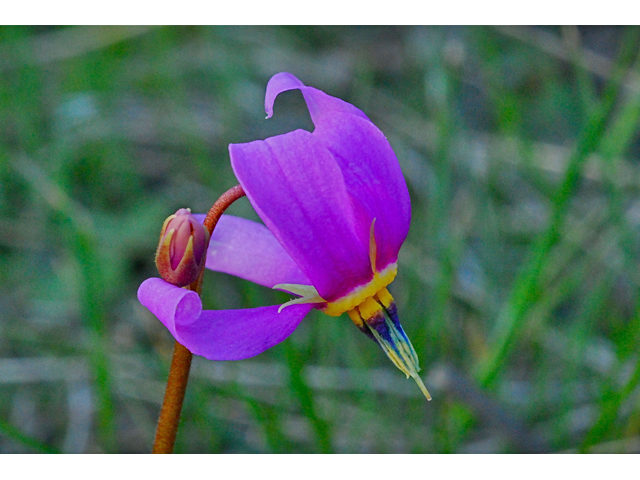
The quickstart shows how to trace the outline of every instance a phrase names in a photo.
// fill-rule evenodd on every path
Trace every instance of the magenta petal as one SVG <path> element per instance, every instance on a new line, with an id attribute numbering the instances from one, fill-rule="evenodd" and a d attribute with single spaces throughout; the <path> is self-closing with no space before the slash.
<path id="1" fill-rule="evenodd" d="M 276 96 L 285 91 L 296 89 L 300 89 L 304 97 L 308 107 L 312 121 L 315 123 L 318 118 L 323 115 L 330 112 L 341 112 L 350 113 L 368 120 L 368 117 L 359 109 L 351 104 L 340 99 L 329 95 L 315 88 L 306 86 L 292 74 L 286 72 L 282 72 L 273 76 L 269 81 L 267 85 L 265 99 L 265 110 L 269 119 L 273 114 L 273 106 Z"/>
<path id="2" fill-rule="evenodd" d="M 168 329 L 177 341 L 193 353 L 214 360 L 239 360 L 257 355 L 286 339 L 295 329 L 314 306 L 310 304 L 288 306 L 278 313 L 279 305 L 249 309 L 211 311 L 207 310 L 202 311 L 201 301 L 196 292 L 174 286 L 159 278 L 151 278 L 144 281 L 139 288 L 138 295 L 140 302 L 152 312 Z"/>
<path id="3" fill-rule="evenodd" d="M 239 360 L 249 358 L 261 353 L 286 339 L 296 328 L 313 307 L 311 304 L 288 306 L 278 313 L 279 306 L 272 306 L 239 310 L 203 311 L 199 321 L 179 330 L 181 342 L 193 353 L 204 357 L 210 360 Z"/>
<path id="4" fill-rule="evenodd" d="M 306 86 L 294 76 L 286 72 L 274 75 L 267 86 L 265 106 L 269 118 L 272 114 L 275 98 L 281 92 L 298 88 L 303 94 L 315 126 L 313 136 L 319 140 L 330 150 L 343 174 L 348 193 L 352 199 L 356 233 L 364 244 L 369 242 L 371 222 L 376 219 L 375 234 L 377 245 L 376 269 L 381 270 L 391 263 L 396 262 L 399 250 L 407 235 L 411 217 L 409 193 L 396 157 L 383 133 L 371 122 L 363 112 L 354 106 L 314 88 Z"/>
<path id="5" fill-rule="evenodd" d="M 368 238 L 366 244 L 356 230 L 356 220 L 340 167 L 325 146 L 308 132 L 298 130 L 287 134 L 245 144 L 233 144 L 229 146 L 232 167 L 255 210 L 279 242 L 300 267 L 324 299 L 332 301 L 371 279 L 373 275 L 370 264 Z"/>
<path id="6" fill-rule="evenodd" d="M 265 101 L 265 110 L 267 114 L 267 118 L 271 118 L 273 114 L 273 106 L 275 99 L 280 93 L 294 89 L 305 88 L 304 84 L 294 76 L 286 72 L 282 72 L 273 76 L 269 81 L 266 88 Z"/>
<path id="7" fill-rule="evenodd" d="M 409 229 L 411 213 L 409 192 L 397 159 L 389 143 L 383 133 L 371 122 L 347 113 L 333 113 L 321 117 L 317 122 L 313 135 L 324 143 L 335 158 L 343 174 L 348 193 L 354 201 L 354 206 L 358 212 L 356 216 L 360 224 L 357 228 L 361 235 L 369 239 L 372 220 L 376 218 L 375 233 L 377 248 L 377 270 L 381 270 L 389 264 L 396 262 L 399 250 L 407 235 Z"/>
<path id="8" fill-rule="evenodd" d="M 197 293 L 189 290 L 172 285 L 159 278 L 151 278 L 144 281 L 140 286 L 138 290 L 138 300 L 153 313 L 170 331 L 178 341 L 179 337 L 178 329 L 182 326 L 191 324 L 200 318 L 202 307 L 201 301 Z"/>
<path id="9" fill-rule="evenodd" d="M 253 221 L 228 215 L 223 215 L 214 230 L 207 253 L 206 268 L 229 274 L 272 288 L 276 285 L 286 283 L 310 285 L 310 281 L 294 261 L 265 226 Z M 203 221 L 206 215 L 195 215 L 199 221 Z"/>

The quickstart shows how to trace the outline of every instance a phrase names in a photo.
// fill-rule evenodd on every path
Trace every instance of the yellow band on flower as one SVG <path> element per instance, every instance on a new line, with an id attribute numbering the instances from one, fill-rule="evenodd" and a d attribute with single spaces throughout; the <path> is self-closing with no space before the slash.
<path id="1" fill-rule="evenodd" d="M 343 313 L 351 310 L 383 289 L 393 281 L 397 274 L 397 264 L 393 263 L 380 272 L 376 272 L 372 280 L 366 284 L 360 286 L 353 290 L 348 294 L 333 302 L 328 302 L 323 310 L 324 313 L 331 316 L 339 316 Z"/>

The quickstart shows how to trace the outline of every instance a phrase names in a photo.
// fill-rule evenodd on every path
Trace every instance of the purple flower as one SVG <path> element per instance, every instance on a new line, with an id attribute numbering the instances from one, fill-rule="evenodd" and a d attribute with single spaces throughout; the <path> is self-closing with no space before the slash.
<path id="1" fill-rule="evenodd" d="M 265 103 L 267 118 L 272 117 L 274 100 L 280 92 L 297 89 L 302 92 L 315 127 L 312 133 L 302 130 L 244 144 L 232 144 L 229 148 L 232 167 L 249 200 L 265 225 L 224 214 L 213 233 L 207 254 L 206 267 L 297 295 L 295 299 L 282 305 L 239 310 L 204 311 L 197 293 L 175 287 L 157 278 L 148 279 L 139 287 L 138 298 L 171 332 L 176 339 L 193 353 L 214 360 L 238 360 L 255 356 L 287 338 L 313 307 L 333 316 L 347 313 L 360 330 L 376 341 L 399 369 L 416 380 L 428 399 L 428 394 L 418 375 L 418 360 L 410 342 L 399 323 L 393 299 L 386 288 L 396 276 L 398 252 L 407 235 L 410 222 L 410 200 L 406 184 L 396 157 L 383 133 L 356 107 L 312 87 L 306 86 L 290 73 L 278 73 L 267 84 Z"/>

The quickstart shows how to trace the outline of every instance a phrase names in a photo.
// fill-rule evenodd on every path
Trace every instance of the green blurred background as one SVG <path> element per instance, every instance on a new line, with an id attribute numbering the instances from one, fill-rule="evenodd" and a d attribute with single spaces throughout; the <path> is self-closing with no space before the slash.
<path id="1" fill-rule="evenodd" d="M 150 452 L 174 339 L 135 298 L 140 282 L 156 273 L 153 259 L 160 227 L 167 216 L 183 206 L 204 213 L 221 193 L 236 183 L 228 160 L 228 143 L 246 142 L 312 125 L 299 91 L 280 95 L 272 120 L 264 121 L 263 91 L 270 76 L 283 70 L 362 109 L 387 134 L 406 176 L 414 208 L 411 230 L 400 255 L 398 279 L 391 285 L 403 324 L 420 357 L 424 379 L 434 398 L 430 403 L 350 321 L 313 312 L 288 340 L 255 358 L 238 362 L 194 360 L 176 452 L 414 452 L 640 452 L 640 274 L 639 121 L 640 117 L 639 30 L 635 28 L 391 27 L 3 27 L 0 31 L 0 452 Z M 242 308 L 282 303 L 286 295 L 222 274 L 206 272 L 203 299 L 207 309 Z M 229 213 L 257 220 L 246 198 L 233 205 Z"/>

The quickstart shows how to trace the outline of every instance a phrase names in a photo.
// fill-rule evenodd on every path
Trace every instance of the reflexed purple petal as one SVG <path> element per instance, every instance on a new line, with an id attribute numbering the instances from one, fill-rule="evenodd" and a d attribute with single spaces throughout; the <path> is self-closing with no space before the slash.
<path id="1" fill-rule="evenodd" d="M 291 305 L 278 313 L 279 305 L 249 309 L 210 311 L 203 311 L 198 293 L 174 286 L 158 278 L 144 280 L 138 291 L 138 299 L 167 327 L 176 340 L 193 353 L 214 360 L 239 360 L 257 355 L 286 339 L 314 306 L 309 304 Z"/>
<path id="2" fill-rule="evenodd" d="M 397 261 L 398 252 L 408 233 L 411 213 L 409 193 L 397 159 L 389 143 L 382 132 L 372 123 L 354 115 L 342 113 L 321 116 L 312 135 L 322 141 L 334 156 L 343 173 L 349 195 L 353 198 L 358 220 L 360 224 L 357 228 L 362 237 L 368 239 L 372 220 L 376 217 L 375 232 L 377 247 L 377 269 L 381 270 L 389 264 Z"/>
<path id="3" fill-rule="evenodd" d="M 252 357 L 261 353 L 286 339 L 296 328 L 313 307 L 313 305 L 291 305 L 278 313 L 279 306 L 272 306 L 249 309 L 237 310 L 203 311 L 199 321 L 183 328 L 179 329 L 181 343 L 187 347 L 191 352 L 211 360 L 239 360 Z"/>
<path id="4" fill-rule="evenodd" d="M 275 99 L 280 93 L 294 89 L 305 88 L 304 84 L 294 76 L 286 72 L 282 72 L 273 76 L 269 81 L 266 88 L 265 101 L 265 110 L 267 114 L 267 118 L 271 118 L 273 114 L 273 106 Z"/>
<path id="5" fill-rule="evenodd" d="M 377 269 L 381 270 L 389 264 L 396 262 L 398 252 L 407 235 L 410 222 L 410 200 L 407 187 L 396 157 L 383 133 L 369 120 L 365 114 L 354 106 L 314 88 L 306 86 L 294 76 L 286 72 L 274 75 L 267 86 L 265 105 L 268 117 L 272 116 L 274 99 L 281 92 L 293 89 L 300 89 L 306 100 L 315 128 L 313 135 L 324 143 L 335 157 L 344 176 L 348 193 L 353 198 L 356 233 L 364 244 L 369 242 L 371 222 L 376 218 L 375 234 L 377 245 Z"/>
<path id="6" fill-rule="evenodd" d="M 187 325 L 196 321 L 200 316 L 202 309 L 201 301 L 197 293 L 189 290 L 172 285 L 159 278 L 151 278 L 144 281 L 140 286 L 138 290 L 138 300 L 153 313 L 170 331 L 176 340 L 180 337 L 177 331 L 179 325 Z"/>
<path id="7" fill-rule="evenodd" d="M 341 171 L 334 158 L 325 147 L 308 132 L 298 130 L 287 134 L 245 144 L 230 145 L 231 164 L 237 177 L 256 211 L 266 225 L 311 281 L 323 298 L 332 301 L 347 293 L 355 286 L 368 282 L 372 277 L 369 255 L 369 241 L 364 242 L 356 232 L 354 214 Z"/>
<path id="8" fill-rule="evenodd" d="M 273 106 L 275 99 L 279 93 L 294 89 L 300 89 L 304 97 L 308 107 L 311 118 L 314 124 L 319 117 L 330 112 L 342 112 L 354 114 L 367 120 L 369 119 L 363 112 L 353 105 L 338 98 L 329 95 L 315 88 L 306 86 L 292 74 L 286 72 L 282 72 L 273 76 L 270 80 L 267 86 L 265 98 L 265 110 L 269 119 L 273 114 Z"/>
<path id="9" fill-rule="evenodd" d="M 207 254 L 206 268 L 229 274 L 272 288 L 277 284 L 288 283 L 308 285 L 312 283 L 278 242 L 273 235 L 264 225 L 245 219 L 224 214 L 220 219 L 213 233 Z M 201 223 L 206 215 L 194 215 Z"/>

